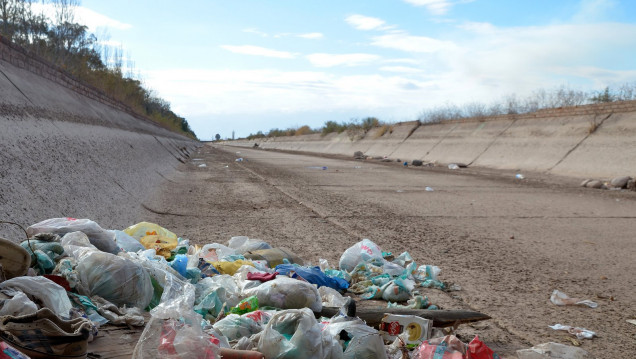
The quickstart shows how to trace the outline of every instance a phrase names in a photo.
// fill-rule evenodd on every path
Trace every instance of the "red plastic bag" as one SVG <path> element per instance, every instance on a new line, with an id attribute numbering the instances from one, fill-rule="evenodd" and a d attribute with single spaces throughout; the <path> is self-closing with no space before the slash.
<path id="1" fill-rule="evenodd" d="M 467 359 L 500 359 L 500 357 L 496 354 L 483 342 L 476 335 L 475 338 L 468 344 Z"/>

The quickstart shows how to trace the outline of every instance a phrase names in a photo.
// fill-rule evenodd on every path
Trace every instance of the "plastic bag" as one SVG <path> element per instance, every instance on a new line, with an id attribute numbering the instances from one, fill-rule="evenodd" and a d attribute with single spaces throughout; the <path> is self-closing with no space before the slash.
<path id="1" fill-rule="evenodd" d="M 69 246 L 69 245 L 73 246 L 90 248 L 97 250 L 98 248 L 92 245 L 88 237 L 85 233 L 78 231 L 72 232 L 66 234 L 61 238 L 60 242 L 63 247 Z"/>
<path id="2" fill-rule="evenodd" d="M 432 340 L 424 341 L 414 352 L 413 359 L 467 359 L 466 355 L 467 349 L 465 344 L 454 335 L 449 335 L 444 337 L 431 339 Z"/>
<path id="3" fill-rule="evenodd" d="M 141 238 L 140 242 L 145 248 L 150 249 L 155 249 L 156 254 L 162 256 L 167 259 L 171 257 L 172 255 L 171 251 L 177 247 L 178 243 L 178 239 L 165 236 L 157 235 L 148 235 Z"/>
<path id="4" fill-rule="evenodd" d="M 118 253 L 119 249 L 115 242 L 115 238 L 114 234 L 102 228 L 94 221 L 87 219 L 77 219 L 68 217 L 66 218 L 54 218 L 43 221 L 33 225 L 27 228 L 27 234 L 30 236 L 40 233 L 52 233 L 60 235 L 64 235 L 71 232 L 81 231 L 88 236 L 90 243 L 100 250 L 106 252 L 114 254 Z"/>
<path id="5" fill-rule="evenodd" d="M 283 309 L 288 309 L 309 308 L 315 312 L 320 312 L 322 308 L 321 298 L 316 287 L 310 283 L 282 276 L 280 276 L 275 279 L 264 283 L 257 287 L 245 290 L 242 295 L 249 296 L 254 295 L 258 297 L 259 305 L 264 306 L 270 306 Z"/>
<path id="6" fill-rule="evenodd" d="M 282 275 L 288 275 L 293 272 L 294 273 L 293 278 L 298 276 L 310 283 L 315 284 L 319 287 L 326 286 L 339 290 L 345 290 L 349 287 L 349 283 L 343 279 L 330 277 L 321 271 L 320 267 L 316 266 L 312 267 L 303 267 L 290 264 L 280 264 L 275 267 L 275 271 Z"/>
<path id="7" fill-rule="evenodd" d="M 168 238 L 173 239 L 176 243 L 177 239 L 176 234 L 156 224 L 148 222 L 141 222 L 127 228 L 122 231 L 138 240 L 146 236 L 151 235 L 157 235 Z"/>
<path id="8" fill-rule="evenodd" d="M 267 358 L 275 358 L 279 359 L 288 358 L 322 359 L 328 356 L 323 354 L 332 352 L 328 342 L 323 346 L 323 335 L 313 313 L 307 308 L 303 309 L 294 309 L 281 311 L 274 314 L 261 334 L 259 339 L 257 349 Z"/>
<path id="9" fill-rule="evenodd" d="M 377 334 L 371 334 L 356 336 L 351 339 L 343 355 L 343 359 L 383 359 L 387 358 L 383 339 Z"/>
<path id="10" fill-rule="evenodd" d="M 323 286 L 317 289 L 321 297 L 322 305 L 329 307 L 340 307 L 345 304 L 346 300 L 339 292 L 332 288 L 325 286 Z"/>
<path id="11" fill-rule="evenodd" d="M 552 294 L 550 299 L 553 304 L 561 306 L 570 305 L 576 305 L 587 306 L 591 308 L 597 308 L 598 304 L 590 300 L 583 300 L 576 298 L 571 298 L 566 294 L 558 290 L 554 290 Z"/>
<path id="12" fill-rule="evenodd" d="M 339 264 L 341 270 L 345 270 L 349 272 L 353 271 L 358 264 L 362 262 L 369 262 L 375 264 L 381 265 L 385 262 L 382 256 L 382 249 L 373 242 L 368 239 L 363 239 L 362 241 L 355 244 L 344 252 L 341 257 Z"/>
<path id="13" fill-rule="evenodd" d="M 0 300 L 0 316 L 10 315 L 13 316 L 20 316 L 32 314 L 36 313 L 38 309 L 37 305 L 27 297 L 22 291 L 15 293 L 11 299 Z"/>
<path id="14" fill-rule="evenodd" d="M 38 276 L 34 277 L 24 276 L 10 279 L 0 283 L 0 290 L 12 296 L 16 296 L 20 291 L 27 295 L 30 299 L 33 298 L 44 306 L 51 310 L 57 315 L 68 320 L 72 305 L 68 297 L 64 288 L 50 280 L 44 277 Z"/>
<path id="15" fill-rule="evenodd" d="M 240 291 L 233 277 L 228 275 L 216 275 L 218 276 L 204 278 L 197 283 L 195 287 L 195 303 L 194 310 L 205 317 L 209 315 L 215 318 L 221 313 L 238 304 L 240 300 Z"/>
<path id="16" fill-rule="evenodd" d="M 146 249 L 138 240 L 122 231 L 118 230 L 110 230 L 115 236 L 115 241 L 118 247 L 127 252 L 135 252 L 142 251 Z"/>
<path id="17" fill-rule="evenodd" d="M 202 317 L 192 310 L 195 298 L 195 287 L 171 275 L 166 277 L 166 282 L 160 305 L 151 310 L 152 318 L 147 324 L 133 352 L 133 359 L 153 359 L 157 358 L 168 359 L 213 359 L 220 358 L 218 346 L 213 343 L 210 336 L 203 332 L 201 325 Z"/>
<path id="18" fill-rule="evenodd" d="M 213 324 L 213 328 L 219 331 L 231 341 L 239 339 L 243 337 L 249 337 L 263 330 L 263 326 L 258 322 L 247 316 L 243 316 L 236 314 L 230 314 Z"/>
<path id="19" fill-rule="evenodd" d="M 245 236 L 237 236 L 231 238 L 228 243 L 228 246 L 236 251 L 236 253 L 242 254 L 250 251 L 266 249 L 271 249 L 272 247 L 267 243 L 261 240 L 257 239 L 251 239 Z"/>
<path id="20" fill-rule="evenodd" d="M 215 262 L 211 263 L 220 274 L 234 275 L 240 267 L 245 265 L 249 266 L 253 266 L 253 263 L 249 261 L 239 259 L 234 261 L 225 261 Z"/>
<path id="21" fill-rule="evenodd" d="M 201 258 L 210 263 L 219 261 L 224 259 L 228 256 L 237 254 L 237 252 L 233 249 L 217 243 L 210 243 L 212 244 L 207 244 L 203 246 L 199 254 L 200 258 Z"/>
<path id="22" fill-rule="evenodd" d="M 88 250 L 78 255 L 76 270 L 82 283 L 88 290 L 88 296 L 98 295 L 118 306 L 134 306 L 142 309 L 147 307 L 153 296 L 153 288 L 149 274 L 141 265 L 127 258 L 93 250 Z"/>

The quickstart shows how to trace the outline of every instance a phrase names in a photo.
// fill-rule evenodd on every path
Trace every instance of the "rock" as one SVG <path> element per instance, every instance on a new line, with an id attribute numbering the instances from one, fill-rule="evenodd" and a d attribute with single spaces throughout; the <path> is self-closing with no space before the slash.
<path id="1" fill-rule="evenodd" d="M 412 160 L 411 164 L 414 166 L 421 166 L 423 165 L 423 161 L 419 160 Z"/>
<path id="2" fill-rule="evenodd" d="M 586 179 L 579 185 L 582 187 L 586 187 L 587 183 L 588 183 L 593 180 L 589 179 Z"/>
<path id="3" fill-rule="evenodd" d="M 632 179 L 628 181 L 626 185 L 626 189 L 633 191 L 636 191 L 636 180 Z"/>
<path id="4" fill-rule="evenodd" d="M 365 157 L 366 157 L 362 151 L 355 151 L 354 154 L 354 159 L 365 159 Z"/>
<path id="5" fill-rule="evenodd" d="M 558 343 L 551 342 L 537 345 L 529 349 L 517 350 L 516 354 L 519 359 L 546 359 L 550 358 L 557 359 L 592 359 L 595 357 L 583 349 Z"/>
<path id="6" fill-rule="evenodd" d="M 586 185 L 587 188 L 591 188 L 600 189 L 603 185 L 603 183 L 601 181 L 597 180 L 590 180 Z"/>
<path id="7" fill-rule="evenodd" d="M 619 188 L 625 188 L 629 180 L 632 179 L 630 176 L 624 176 L 620 177 L 617 177 L 611 180 L 610 183 L 612 187 Z"/>

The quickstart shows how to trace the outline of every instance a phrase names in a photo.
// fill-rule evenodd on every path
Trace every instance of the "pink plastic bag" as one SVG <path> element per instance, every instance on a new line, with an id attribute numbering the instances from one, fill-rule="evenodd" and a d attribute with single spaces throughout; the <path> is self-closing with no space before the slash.
<path id="1" fill-rule="evenodd" d="M 436 338 L 422 343 L 415 351 L 414 359 L 500 359 L 500 357 L 496 354 L 484 343 L 476 336 L 467 346 L 453 335 L 449 335 L 442 338 Z"/>

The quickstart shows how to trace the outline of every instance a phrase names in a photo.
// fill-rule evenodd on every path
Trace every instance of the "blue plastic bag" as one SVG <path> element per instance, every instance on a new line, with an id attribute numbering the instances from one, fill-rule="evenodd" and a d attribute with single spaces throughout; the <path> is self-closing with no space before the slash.
<path id="1" fill-rule="evenodd" d="M 324 286 L 330 287 L 337 290 L 345 290 L 349 287 L 349 283 L 345 280 L 341 278 L 327 276 L 318 266 L 312 267 L 303 267 L 290 264 L 280 264 L 274 268 L 281 275 L 287 275 L 291 272 L 295 273 L 292 277 L 298 276 L 310 283 L 315 284 L 319 287 Z"/>

